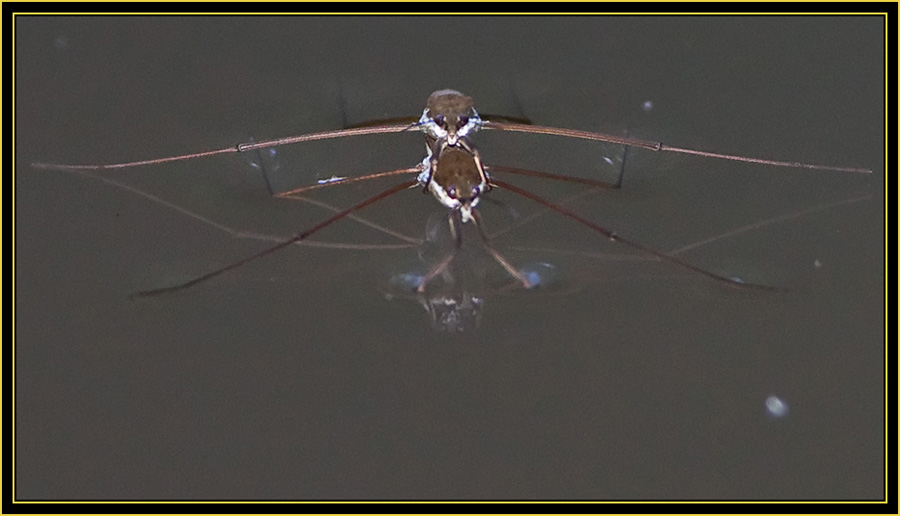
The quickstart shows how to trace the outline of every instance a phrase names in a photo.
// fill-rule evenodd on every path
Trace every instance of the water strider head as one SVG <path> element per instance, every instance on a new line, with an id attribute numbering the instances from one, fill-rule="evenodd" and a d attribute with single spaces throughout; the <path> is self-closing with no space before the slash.
<path id="1" fill-rule="evenodd" d="M 452 89 L 434 91 L 429 97 L 419 123 L 428 137 L 433 140 L 445 140 L 449 146 L 456 146 L 459 140 L 480 129 L 483 122 L 474 107 L 474 102 L 472 98 Z"/>
<path id="2" fill-rule="evenodd" d="M 488 179 L 477 152 L 470 148 L 460 146 L 438 145 L 436 151 L 426 159 L 427 168 L 419 179 L 441 204 L 450 209 L 461 209 L 463 223 L 471 219 L 471 209 L 475 207 L 484 193 L 489 188 Z"/>

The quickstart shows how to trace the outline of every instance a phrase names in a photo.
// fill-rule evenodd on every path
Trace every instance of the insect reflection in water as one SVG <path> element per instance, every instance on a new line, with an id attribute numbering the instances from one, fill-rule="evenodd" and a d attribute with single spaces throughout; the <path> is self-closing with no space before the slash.
<path id="1" fill-rule="evenodd" d="M 568 176 L 483 163 L 481 153 L 470 138 L 474 133 L 483 129 L 540 134 L 595 141 L 658 152 L 667 152 L 755 164 L 759 166 L 797 168 L 836 173 L 870 173 L 869 169 L 823 165 L 748 157 L 671 146 L 658 142 L 570 129 L 548 127 L 482 118 L 475 109 L 472 98 L 454 90 L 440 90 L 432 93 L 420 118 L 412 123 L 397 123 L 398 118 L 376 124 L 257 142 L 252 141 L 221 149 L 171 157 L 116 164 L 96 165 L 72 165 L 33 163 L 34 168 L 76 172 L 91 175 L 96 172 L 194 159 L 233 152 L 248 153 L 290 144 L 352 136 L 418 131 L 423 133 L 427 154 L 417 166 L 350 178 L 336 177 L 283 192 L 271 192 L 278 198 L 303 199 L 302 194 L 316 189 L 392 176 L 414 175 L 414 179 L 408 179 L 335 214 L 319 223 L 266 249 L 180 284 L 138 292 L 135 296 L 152 296 L 183 290 L 307 239 L 322 229 L 363 209 L 407 189 L 418 187 L 434 196 L 447 210 L 447 224 L 453 245 L 445 254 L 407 286 L 419 296 L 425 296 L 435 278 L 443 277 L 443 284 L 457 284 L 450 280 L 460 272 L 450 270 L 463 246 L 463 226 L 471 226 L 488 255 L 522 288 L 530 289 L 540 284 L 540 275 L 514 264 L 493 246 L 486 232 L 478 206 L 492 188 L 500 188 L 532 201 L 573 221 L 610 240 L 637 251 L 649 258 L 666 262 L 736 288 L 772 291 L 782 290 L 776 286 L 750 283 L 703 269 L 681 258 L 674 252 L 665 253 L 619 235 L 610 229 L 586 218 L 558 203 L 551 202 L 536 194 L 493 176 L 498 175 L 528 176 L 579 184 L 595 189 L 616 189 L 618 184 L 595 179 Z M 442 295 L 422 304 L 433 307 L 470 307 L 474 313 L 480 312 L 481 301 L 463 288 L 457 297 Z M 184 208 L 169 206 L 184 212 Z"/>

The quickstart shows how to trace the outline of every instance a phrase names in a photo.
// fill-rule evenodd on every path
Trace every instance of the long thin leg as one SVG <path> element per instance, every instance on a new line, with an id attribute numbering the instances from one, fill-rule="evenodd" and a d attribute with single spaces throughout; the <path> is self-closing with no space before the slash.
<path id="1" fill-rule="evenodd" d="M 790 161 L 784 161 L 747 157 L 671 146 L 658 142 L 577 130 L 515 123 L 494 122 L 486 121 L 481 128 L 517 132 L 521 132 L 569 137 L 640 147 L 648 150 L 680 153 L 712 158 L 782 167 L 800 168 L 860 173 L 871 173 L 871 169 L 819 165 Z M 186 160 L 228 153 L 232 153 L 303 142 L 361 135 L 405 132 L 413 126 L 405 124 L 390 124 L 320 132 L 274 139 L 257 142 L 246 142 L 225 148 L 162 158 L 112 164 L 76 165 L 35 162 L 30 166 L 40 169 L 73 170 L 108 170 Z"/>
<path id="2" fill-rule="evenodd" d="M 351 128 L 358 128 L 405 123 L 407 127 L 416 125 L 419 120 L 419 116 L 407 116 L 405 117 L 396 117 L 370 120 L 363 122 L 349 125 L 344 127 Z M 519 124 L 525 125 L 532 124 L 530 120 L 524 117 L 493 114 L 479 114 L 483 120 L 493 122 Z"/>
<path id="3" fill-rule="evenodd" d="M 63 170 L 109 170 L 180 161 L 228 153 L 236 153 L 289 144 L 351 136 L 404 132 L 410 126 L 404 125 L 383 125 L 377 126 L 327 131 L 274 139 L 257 142 L 252 141 L 241 143 L 222 149 L 205 151 L 183 155 L 129 162 L 112 164 L 75 165 L 42 163 L 31 163 L 32 167 L 40 169 Z"/>
<path id="4" fill-rule="evenodd" d="M 340 185 L 371 180 L 377 178 L 416 173 L 422 170 L 421 166 L 412 167 L 354 177 L 340 178 L 336 178 L 332 180 L 326 180 L 316 184 L 297 188 L 287 191 L 275 194 L 276 197 L 283 198 L 289 198 L 301 193 L 317 189 L 326 188 L 331 186 Z"/>
<path id="5" fill-rule="evenodd" d="M 597 188 L 614 189 L 618 188 L 618 184 L 609 182 L 591 179 L 568 176 L 544 172 L 504 166 L 491 165 L 484 168 L 490 173 L 496 172 L 524 176 L 535 177 L 563 182 L 575 183 L 589 185 Z"/>
<path id="6" fill-rule="evenodd" d="M 320 230 L 352 213 L 410 187 L 418 185 L 418 181 L 408 181 L 394 186 L 349 208 L 338 213 L 331 217 L 285 241 L 256 253 L 243 259 L 225 266 L 184 283 L 164 288 L 138 292 L 133 297 L 150 296 L 173 292 L 187 288 L 239 267 L 259 258 L 272 254 L 312 235 Z"/>
<path id="7" fill-rule="evenodd" d="M 675 257 L 657 251 L 638 243 L 620 237 L 612 231 L 580 216 L 573 212 L 556 204 L 546 200 L 537 195 L 505 182 L 494 180 L 495 185 L 532 200 L 574 220 L 606 236 L 612 240 L 626 245 L 658 258 L 678 265 L 692 271 L 733 286 L 744 288 L 750 288 L 771 291 L 785 291 L 780 288 L 761 284 L 747 283 L 713 273 Z"/>
<path id="8" fill-rule="evenodd" d="M 419 121 L 420 116 L 406 116 L 404 117 L 396 117 L 368 120 L 363 122 L 347 125 L 344 127 L 351 128 L 360 128 L 377 126 L 386 125 L 403 124 L 408 127 L 415 124 Z"/>
<path id="9" fill-rule="evenodd" d="M 871 169 L 818 165 L 792 161 L 784 161 L 764 159 L 675 147 L 658 142 L 571 129 L 519 124 L 512 124 L 492 122 L 485 122 L 482 128 L 516 132 L 520 132 L 560 136 L 591 140 L 638 147 L 653 151 L 682 153 L 712 158 L 782 167 L 799 168 L 859 173 L 871 173 Z"/>
<path id="10" fill-rule="evenodd" d="M 566 176 L 550 173 L 503 166 L 490 166 L 484 167 L 491 173 L 506 173 L 517 175 L 536 177 L 564 182 L 577 183 L 583 184 L 595 187 L 595 188 L 587 191 L 583 191 L 576 195 L 561 201 L 559 204 L 563 205 L 580 196 L 593 193 L 598 189 L 617 189 L 621 187 L 627 155 L 629 147 L 625 146 L 625 149 L 618 176 L 618 180 L 614 183 L 590 179 Z M 492 235 L 491 238 L 495 238 L 531 221 L 544 213 L 543 211 L 531 215 L 523 219 Z"/>
<path id="11" fill-rule="evenodd" d="M 595 187 L 592 191 L 599 189 L 621 188 L 625 167 L 625 160 L 628 154 L 628 146 L 625 146 L 625 153 L 622 158 L 622 162 L 619 172 L 618 180 L 614 183 L 592 179 L 586 179 L 517 168 L 509 167 L 488 167 L 491 173 L 497 172 L 525 176 L 537 177 L 570 183 L 580 183 Z M 485 248 L 503 268 L 526 288 L 532 288 L 531 283 L 514 267 L 509 262 L 503 255 L 492 246 L 481 224 L 481 215 L 473 210 L 472 214 L 478 229 L 478 233 Z M 518 225 L 514 225 L 499 233 L 502 234 Z M 528 218 L 520 223 L 524 223 L 532 219 Z"/>
<path id="12" fill-rule="evenodd" d="M 289 191 L 276 194 L 278 198 L 297 200 L 329 208 L 329 205 L 307 198 L 298 194 L 308 191 L 332 186 L 365 181 L 377 178 L 416 173 L 421 171 L 421 164 L 420 166 L 407 168 L 355 177 L 345 178 L 337 178 L 333 180 L 323 181 L 317 184 L 298 188 Z M 348 217 L 374 229 L 411 243 L 421 243 L 422 240 L 407 236 L 351 214 Z"/>
<path id="13" fill-rule="evenodd" d="M 484 246 L 492 256 L 510 275 L 521 283 L 524 288 L 528 289 L 532 287 L 532 283 L 521 274 L 504 256 L 491 245 L 490 241 L 483 231 L 480 214 L 474 209 L 471 212 L 473 221 Z"/>
<path id="14" fill-rule="evenodd" d="M 277 171 L 279 164 L 273 157 L 277 151 L 273 148 L 250 151 L 257 158 L 248 160 L 252 167 L 260 171 L 263 176 L 269 193 L 276 197 L 302 201 L 336 212 L 341 211 L 326 203 L 295 194 L 309 190 L 341 184 L 364 181 L 380 177 L 417 173 L 421 171 L 422 165 L 414 167 L 350 178 L 344 177 L 321 181 L 317 184 L 299 188 L 286 192 L 279 193 L 275 191 L 270 180 L 270 168 Z M 412 243 L 420 243 L 420 240 L 405 235 L 369 221 L 354 214 L 349 214 L 348 218 L 404 241 Z M 87 171 L 73 171 L 68 172 L 89 175 Z M 268 157 L 262 153 L 267 151 Z"/>
<path id="15" fill-rule="evenodd" d="M 544 208 L 519 219 L 503 228 L 492 233 L 488 237 L 493 240 L 516 229 L 525 225 L 547 213 L 550 209 Z M 564 206 L 571 203 L 580 198 L 597 193 L 596 189 L 582 191 L 569 196 L 557 202 L 558 205 Z"/>

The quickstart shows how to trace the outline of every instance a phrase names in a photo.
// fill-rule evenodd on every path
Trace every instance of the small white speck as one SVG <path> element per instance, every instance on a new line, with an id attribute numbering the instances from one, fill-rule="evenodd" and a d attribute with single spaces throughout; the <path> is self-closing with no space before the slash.
<path id="1" fill-rule="evenodd" d="M 789 409 L 786 403 L 778 397 L 774 395 L 771 395 L 765 399 L 765 403 L 766 409 L 769 415 L 776 418 L 781 418 L 787 415 Z"/>
<path id="2" fill-rule="evenodd" d="M 820 260 L 816 259 L 814 262 L 814 267 L 817 269 L 821 269 L 823 265 L 823 264 Z"/>
<path id="3" fill-rule="evenodd" d="M 648 100 L 645 100 L 642 105 L 642 109 L 646 112 L 650 112 L 653 108 L 654 107 L 652 101 Z"/>

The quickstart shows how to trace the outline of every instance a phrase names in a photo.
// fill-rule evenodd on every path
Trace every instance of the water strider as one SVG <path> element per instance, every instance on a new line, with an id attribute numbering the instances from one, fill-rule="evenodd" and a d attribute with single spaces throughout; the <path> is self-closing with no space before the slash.
<path id="1" fill-rule="evenodd" d="M 484 248 L 524 288 L 536 286 L 533 276 L 522 272 L 492 246 L 483 229 L 477 206 L 493 187 L 501 188 L 531 200 L 573 220 L 610 239 L 660 260 L 666 261 L 723 283 L 742 288 L 778 291 L 779 287 L 745 282 L 717 274 L 694 265 L 672 254 L 666 254 L 618 235 L 613 231 L 538 195 L 508 182 L 493 178 L 492 173 L 531 176 L 560 181 L 579 183 L 598 188 L 618 188 L 614 183 L 509 167 L 485 165 L 470 136 L 483 129 L 540 134 L 604 142 L 658 152 L 670 152 L 771 166 L 853 173 L 872 173 L 869 169 L 823 165 L 749 157 L 677 147 L 657 142 L 585 131 L 483 119 L 475 109 L 473 99 L 457 91 L 447 89 L 432 92 L 420 118 L 415 123 L 385 123 L 300 135 L 257 142 L 252 141 L 221 149 L 168 157 L 114 164 L 76 165 L 33 163 L 34 168 L 68 171 L 102 171 L 187 160 L 227 153 L 239 153 L 303 142 L 373 134 L 399 133 L 416 130 L 424 134 L 427 155 L 417 166 L 351 178 L 334 177 L 313 185 L 273 194 L 283 198 L 295 198 L 309 190 L 388 176 L 414 175 L 404 181 L 337 213 L 317 224 L 268 248 L 183 283 L 156 289 L 138 292 L 137 296 L 156 295 L 185 289 L 304 240 L 329 225 L 401 191 L 417 187 L 434 196 L 448 210 L 448 222 L 454 242 L 454 248 L 415 283 L 415 290 L 422 294 L 432 280 L 446 270 L 462 244 L 461 227 L 470 222 L 476 229 Z"/>

